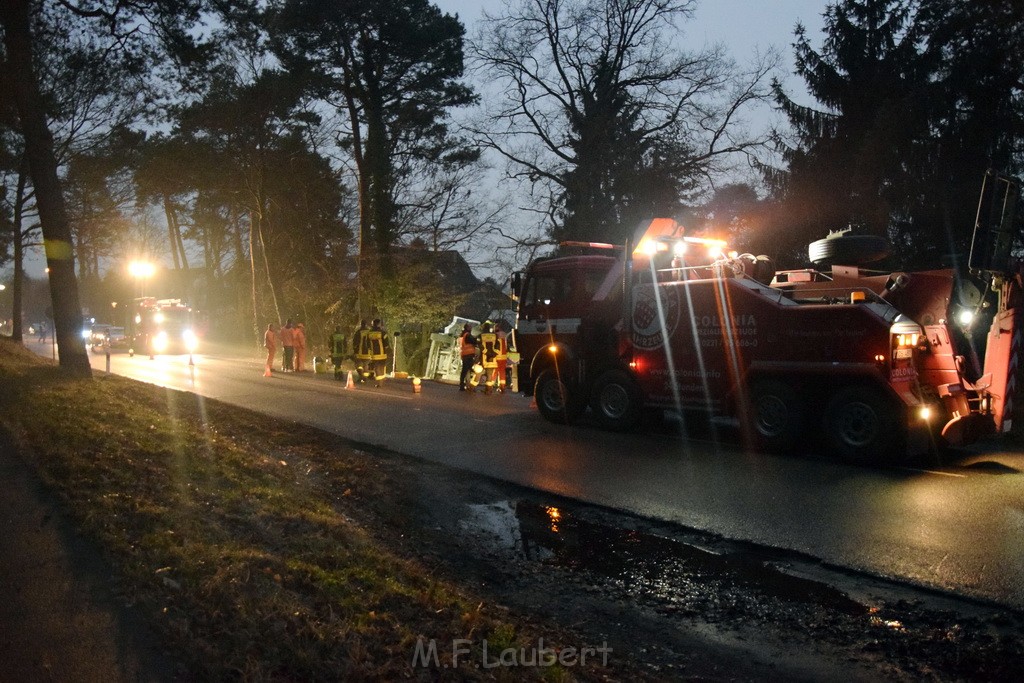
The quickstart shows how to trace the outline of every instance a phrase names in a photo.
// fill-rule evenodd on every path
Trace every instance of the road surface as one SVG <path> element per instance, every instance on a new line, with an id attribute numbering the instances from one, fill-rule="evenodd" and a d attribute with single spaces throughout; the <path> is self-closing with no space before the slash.
<path id="1" fill-rule="evenodd" d="M 205 355 L 161 357 L 111 355 L 111 371 L 155 384 L 179 389 L 321 428 L 359 441 L 569 497 L 760 544 L 802 552 L 830 563 L 1024 609 L 1024 451 L 1005 449 L 1009 441 L 993 441 L 940 468 L 875 468 L 847 466 L 812 457 L 781 457 L 744 452 L 736 438 L 714 438 L 714 429 L 683 439 L 678 419 L 651 433 L 613 434 L 588 426 L 563 427 L 546 423 L 522 396 L 466 394 L 451 386 L 425 382 L 421 393 L 414 395 L 408 383 L 394 381 L 380 388 L 345 389 L 343 383 L 309 372 L 262 377 L 262 357 L 256 349 Z M 93 368 L 105 372 L 106 357 L 92 354 Z"/>

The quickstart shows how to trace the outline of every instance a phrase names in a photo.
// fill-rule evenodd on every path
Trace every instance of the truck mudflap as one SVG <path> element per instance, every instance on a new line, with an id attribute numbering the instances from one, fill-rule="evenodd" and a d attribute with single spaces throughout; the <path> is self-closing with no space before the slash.
<path id="1" fill-rule="evenodd" d="M 950 446 L 957 447 L 969 445 L 986 436 L 992 435 L 996 431 L 991 416 L 978 413 L 972 413 L 955 417 L 945 424 L 941 432 L 942 437 Z"/>

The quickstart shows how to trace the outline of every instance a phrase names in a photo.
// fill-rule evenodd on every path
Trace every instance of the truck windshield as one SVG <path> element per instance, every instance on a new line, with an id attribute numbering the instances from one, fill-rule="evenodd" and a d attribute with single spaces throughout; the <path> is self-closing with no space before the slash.
<path id="1" fill-rule="evenodd" d="M 523 302 L 532 305 L 543 305 L 547 303 L 561 303 L 567 299 L 571 288 L 571 281 L 568 275 L 537 275 L 529 281 Z"/>

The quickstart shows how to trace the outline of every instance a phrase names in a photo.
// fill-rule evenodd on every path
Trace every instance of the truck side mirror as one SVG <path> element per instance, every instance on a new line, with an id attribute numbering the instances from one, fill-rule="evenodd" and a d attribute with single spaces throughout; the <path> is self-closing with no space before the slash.
<path id="1" fill-rule="evenodd" d="M 513 301 L 519 301 L 521 297 L 523 273 L 518 271 L 511 274 L 511 293 Z"/>
<path id="2" fill-rule="evenodd" d="M 1011 248 L 1014 241 L 1014 215 L 1020 186 L 1012 179 L 989 170 L 985 175 L 980 198 L 968 264 L 972 272 L 1002 273 L 1008 268 Z"/>

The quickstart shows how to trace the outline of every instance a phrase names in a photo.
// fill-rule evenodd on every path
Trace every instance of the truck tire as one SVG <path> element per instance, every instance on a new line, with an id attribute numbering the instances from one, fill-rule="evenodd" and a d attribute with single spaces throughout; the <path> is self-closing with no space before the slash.
<path id="1" fill-rule="evenodd" d="M 824 424 L 825 443 L 829 453 L 846 462 L 857 464 L 876 462 L 897 456 L 904 441 L 904 430 L 899 418 L 900 412 L 895 404 L 878 390 L 867 386 L 853 386 L 838 391 L 829 401 L 825 411 Z"/>
<path id="2" fill-rule="evenodd" d="M 633 379 L 623 370 L 610 370 L 599 377 L 594 385 L 591 401 L 591 407 L 599 424 L 604 428 L 616 431 L 625 431 L 635 428 L 640 422 L 643 415 L 641 394 Z"/>
<path id="3" fill-rule="evenodd" d="M 785 453 L 795 449 L 804 433 L 806 409 L 795 389 L 786 382 L 778 380 L 758 380 L 752 386 L 750 392 L 750 407 L 753 432 L 757 447 L 761 450 L 773 453 Z"/>
<path id="4" fill-rule="evenodd" d="M 558 424 L 571 424 L 577 420 L 585 409 L 586 405 L 575 386 L 569 384 L 562 380 L 552 368 L 542 372 L 536 381 L 534 397 L 539 412 L 546 420 Z"/>
<path id="5" fill-rule="evenodd" d="M 816 265 L 845 265 L 854 266 L 878 261 L 884 258 L 889 254 L 890 246 L 886 238 L 875 235 L 855 235 L 843 233 L 837 233 L 811 243 L 808 249 L 809 260 Z"/>

